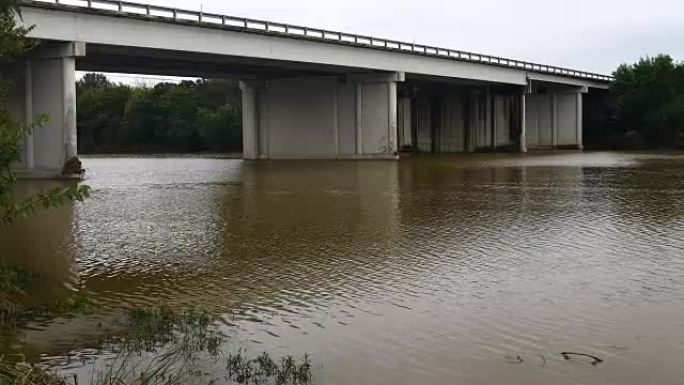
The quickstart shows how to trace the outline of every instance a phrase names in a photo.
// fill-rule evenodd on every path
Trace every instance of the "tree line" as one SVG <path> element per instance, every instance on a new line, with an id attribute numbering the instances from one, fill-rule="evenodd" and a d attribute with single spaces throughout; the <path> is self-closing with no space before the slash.
<path id="1" fill-rule="evenodd" d="M 613 74 L 615 78 L 608 93 L 596 96 L 588 95 L 585 110 L 585 143 L 591 146 L 616 149 L 635 148 L 684 148 L 684 62 L 679 62 L 667 55 L 660 55 L 643 58 L 636 63 L 620 65 Z"/>
<path id="2" fill-rule="evenodd" d="M 102 74 L 88 73 L 77 82 L 77 117 L 79 154 L 98 153 L 198 152 L 202 151 L 223 152 L 240 152 L 242 148 L 240 91 L 236 82 L 225 80 L 210 80 L 184 81 L 180 83 L 161 83 L 151 87 L 130 86 L 111 82 Z"/>

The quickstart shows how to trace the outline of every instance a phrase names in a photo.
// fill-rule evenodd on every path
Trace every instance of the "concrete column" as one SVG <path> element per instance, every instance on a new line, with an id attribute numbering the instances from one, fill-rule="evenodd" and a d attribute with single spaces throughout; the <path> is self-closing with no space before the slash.
<path id="1" fill-rule="evenodd" d="M 520 112 L 521 114 L 520 121 L 521 129 L 520 127 L 519 149 L 521 153 L 527 153 L 526 138 L 526 92 L 522 92 L 520 100 Z"/>
<path id="2" fill-rule="evenodd" d="M 363 104 L 362 95 L 363 87 L 360 81 L 356 85 L 356 107 L 355 112 L 356 134 L 356 155 L 363 155 L 362 128 L 362 114 Z"/>
<path id="3" fill-rule="evenodd" d="M 412 148 L 414 148 L 413 142 L 412 129 L 411 127 L 413 119 L 411 111 L 411 97 L 398 98 L 398 121 L 399 139 L 398 146 L 400 149 L 405 146 Z"/>
<path id="4" fill-rule="evenodd" d="M 25 118 L 28 123 L 32 122 L 35 114 L 49 114 L 49 121 L 43 126 L 35 129 L 32 136 L 27 138 L 25 151 L 27 169 L 34 169 L 49 177 L 59 175 L 66 161 L 77 155 L 76 89 L 75 68 L 76 57 L 85 56 L 85 43 L 47 43 L 42 45 L 30 55 L 26 67 Z"/>
<path id="5" fill-rule="evenodd" d="M 491 112 L 492 116 L 491 121 L 491 148 L 496 150 L 497 145 L 498 133 L 497 104 L 497 94 L 490 94 Z"/>
<path id="6" fill-rule="evenodd" d="M 75 64 L 75 60 L 72 56 L 68 58 L 64 57 L 61 59 L 62 68 L 63 114 L 64 139 L 65 147 L 65 161 L 77 156 L 77 132 L 76 93 Z"/>
<path id="7" fill-rule="evenodd" d="M 340 97 L 339 93 L 340 91 L 338 86 L 333 91 L 333 100 L 332 107 L 334 112 L 333 113 L 334 118 L 333 121 L 333 132 L 334 152 L 336 156 L 340 155 L 340 149 L 339 136 L 340 134 L 339 129 L 340 115 L 339 111 Z"/>
<path id="8" fill-rule="evenodd" d="M 583 150 L 583 95 L 580 91 L 577 94 L 577 103 L 576 101 L 577 109 L 576 107 L 577 115 L 577 145 L 578 149 Z"/>
<path id="9" fill-rule="evenodd" d="M 468 142 L 465 150 L 469 152 L 474 152 L 478 145 L 478 141 L 483 128 L 481 122 L 480 118 L 482 115 L 482 108 L 481 104 L 482 96 L 485 93 L 479 88 L 471 91 L 470 93 L 468 102 L 469 114 L 467 133 Z"/>
<path id="10" fill-rule="evenodd" d="M 491 88 L 487 86 L 485 93 L 485 101 L 484 105 L 485 111 L 485 127 L 483 131 L 483 136 L 481 144 L 482 146 L 491 145 L 493 144 L 494 126 L 493 118 L 494 114 L 493 109 Z"/>
<path id="11" fill-rule="evenodd" d="M 388 143 L 388 153 L 393 154 L 398 152 L 398 148 L 397 144 L 398 142 L 397 135 L 398 137 L 397 118 L 397 84 L 394 80 L 389 82 L 388 91 L 389 104 L 388 108 L 389 114 L 388 118 L 389 122 Z"/>
<path id="12" fill-rule="evenodd" d="M 258 90 L 254 83 L 250 82 L 241 81 L 240 86 L 242 97 L 242 120 L 243 142 L 243 159 L 252 160 L 258 159 L 258 103 Z"/>
<path id="13" fill-rule="evenodd" d="M 396 159 L 397 145 L 397 81 L 404 80 L 397 74 L 351 75 L 342 81 L 338 76 L 320 76 L 272 79 L 265 83 L 253 82 L 241 82 L 243 105 L 243 157 L 247 159 Z"/>
<path id="14" fill-rule="evenodd" d="M 554 148 L 558 146 L 558 115 L 559 117 L 558 110 L 557 95 L 555 92 L 552 96 L 552 120 L 551 118 L 552 124 L 552 145 Z"/>

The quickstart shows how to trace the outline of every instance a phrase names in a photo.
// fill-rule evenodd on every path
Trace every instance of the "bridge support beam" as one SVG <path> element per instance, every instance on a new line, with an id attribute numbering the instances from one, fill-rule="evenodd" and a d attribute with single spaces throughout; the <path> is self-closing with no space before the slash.
<path id="1" fill-rule="evenodd" d="M 397 82 L 404 81 L 403 73 L 374 74 L 275 79 L 258 82 L 251 81 L 241 82 L 243 110 L 243 155 L 245 159 L 397 159 Z"/>
<path id="2" fill-rule="evenodd" d="M 23 82 L 19 82 L 14 93 L 13 110 L 16 118 L 26 124 L 30 124 L 36 115 L 47 114 L 50 120 L 42 127 L 36 128 L 32 134 L 26 137 L 22 161 L 13 167 L 19 171 L 19 176 L 38 177 L 54 177 L 61 176 L 61 171 L 66 161 L 77 155 L 76 97 L 75 82 L 75 58 L 85 54 L 85 45 L 77 43 L 54 43 L 43 45 L 27 59 L 23 73 Z"/>

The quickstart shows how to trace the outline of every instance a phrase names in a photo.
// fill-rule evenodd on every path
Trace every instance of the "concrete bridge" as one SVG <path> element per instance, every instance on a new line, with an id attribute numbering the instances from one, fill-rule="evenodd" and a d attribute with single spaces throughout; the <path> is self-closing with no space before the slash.
<path id="1" fill-rule="evenodd" d="M 524 151 L 541 148 L 582 148 L 582 96 L 591 90 L 608 88 L 611 77 L 587 72 L 455 50 L 279 23 L 110 0 L 54 1 L 22 1 L 23 25 L 35 25 L 29 36 L 43 42 L 22 68 L 24 80 L 16 90 L 11 107 L 15 114 L 29 119 L 35 113 L 51 113 L 51 122 L 28 138 L 21 168 L 54 172 L 77 152 L 75 70 L 240 79 L 242 92 L 244 159 L 395 159 L 399 150 L 439 153 L 490 150 Z"/>

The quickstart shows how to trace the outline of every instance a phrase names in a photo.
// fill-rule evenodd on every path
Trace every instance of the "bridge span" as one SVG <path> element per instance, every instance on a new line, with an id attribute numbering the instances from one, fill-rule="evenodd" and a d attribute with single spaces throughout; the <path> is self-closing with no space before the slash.
<path id="1" fill-rule="evenodd" d="M 396 159 L 399 150 L 440 153 L 503 150 L 524 151 L 541 148 L 582 148 L 582 96 L 593 89 L 607 89 L 612 79 L 605 75 L 456 50 L 279 23 L 112 0 L 67 0 L 33 1 L 21 1 L 22 24 L 34 27 L 29 36 L 42 42 L 39 48 L 29 57 L 21 71 L 24 81 L 16 88 L 10 109 L 25 120 L 38 113 L 51 113 L 50 124 L 28 137 L 20 168 L 56 172 L 77 152 L 75 70 L 241 79 L 244 159 Z"/>

